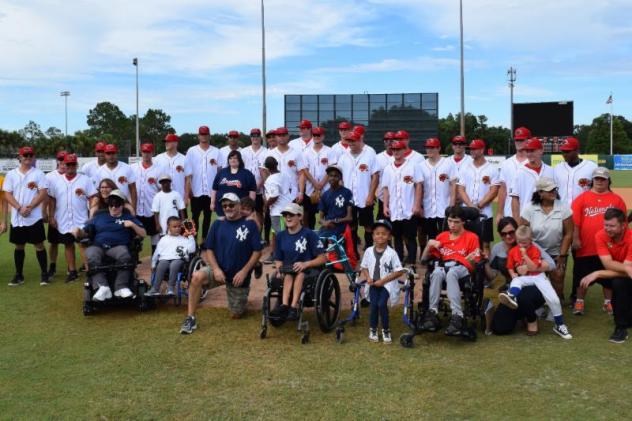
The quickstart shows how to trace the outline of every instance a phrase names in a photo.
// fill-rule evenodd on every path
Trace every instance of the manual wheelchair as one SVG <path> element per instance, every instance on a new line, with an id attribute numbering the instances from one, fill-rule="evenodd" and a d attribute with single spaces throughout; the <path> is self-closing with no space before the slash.
<path id="1" fill-rule="evenodd" d="M 189 255 L 184 259 L 185 261 L 183 268 L 178 274 L 176 281 L 175 290 L 173 296 L 166 295 L 150 296 L 147 298 L 156 300 L 165 303 L 171 299 L 173 299 L 176 306 L 181 306 L 184 297 L 185 303 L 188 296 L 188 289 L 191 282 L 193 273 L 207 266 L 202 258 L 199 249 L 196 252 Z M 158 281 L 156 278 L 156 271 L 152 270 L 150 287 L 154 286 L 157 281 L 161 283 L 168 280 L 169 272 L 167 271 L 164 278 Z M 208 288 L 204 286 L 202 289 L 200 297 L 200 303 L 208 296 Z"/>

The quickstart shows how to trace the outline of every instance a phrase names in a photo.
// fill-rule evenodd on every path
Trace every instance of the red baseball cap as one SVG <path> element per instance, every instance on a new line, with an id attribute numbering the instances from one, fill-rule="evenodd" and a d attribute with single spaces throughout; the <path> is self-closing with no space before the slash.
<path id="1" fill-rule="evenodd" d="M 28 146 L 24 146 L 19 149 L 19 155 L 32 154 L 34 155 L 34 150 L 32 147 Z"/>
<path id="2" fill-rule="evenodd" d="M 170 133 L 172 134 L 167 134 L 164 140 L 166 142 L 179 142 L 180 138 L 176 134 Z"/>
<path id="3" fill-rule="evenodd" d="M 60 161 L 64 160 L 65 157 L 67 153 L 66 151 L 58 151 L 56 154 L 56 160 Z"/>
<path id="4" fill-rule="evenodd" d="M 239 132 L 235 130 L 232 130 L 228 132 L 228 137 L 231 138 L 238 138 L 239 136 Z"/>
<path id="5" fill-rule="evenodd" d="M 360 141 L 361 139 L 361 135 L 355 131 L 351 131 L 345 138 L 345 140 L 353 142 Z"/>
<path id="6" fill-rule="evenodd" d="M 543 149 L 543 146 L 540 140 L 536 137 L 532 137 L 527 140 L 523 147 L 524 150 L 538 150 Z"/>
<path id="7" fill-rule="evenodd" d="M 265 135 L 267 139 L 269 137 L 275 136 L 276 132 L 275 130 L 268 130 Z"/>
<path id="8" fill-rule="evenodd" d="M 466 144 L 467 142 L 465 137 L 460 135 L 457 135 L 452 138 L 451 143 L 462 144 Z"/>
<path id="9" fill-rule="evenodd" d="M 340 130 L 350 130 L 352 127 L 350 123 L 346 121 L 343 121 L 339 123 L 338 128 Z"/>
<path id="10" fill-rule="evenodd" d="M 257 137 L 261 135 L 261 130 L 258 128 L 252 128 L 250 132 L 250 135 L 253 136 L 257 136 Z"/>
<path id="11" fill-rule="evenodd" d="M 77 156 L 78 155 L 74 154 L 67 153 L 64 157 L 64 162 L 65 164 L 72 163 L 77 163 L 78 161 Z"/>
<path id="12" fill-rule="evenodd" d="M 481 139 L 473 139 L 469 146 L 470 149 L 483 149 L 486 147 L 485 142 Z"/>
<path id="13" fill-rule="evenodd" d="M 153 144 L 147 143 L 145 143 L 141 145 L 141 152 L 148 153 L 150 153 L 154 151 L 154 147 Z"/>
<path id="14" fill-rule="evenodd" d="M 410 137 L 409 133 L 405 130 L 400 130 L 394 134 L 396 139 L 406 140 L 410 139 Z"/>
<path id="15" fill-rule="evenodd" d="M 322 136 L 325 132 L 323 128 L 319 127 L 314 127 L 312 130 L 312 134 L 315 135 L 320 135 Z"/>
<path id="16" fill-rule="evenodd" d="M 118 149 L 116 145 L 112 144 L 107 144 L 104 149 L 105 153 L 117 153 L 118 151 Z"/>
<path id="17" fill-rule="evenodd" d="M 309 120 L 305 119 L 300 122 L 298 127 L 301 129 L 311 129 L 312 127 L 312 122 Z"/>
<path id="18" fill-rule="evenodd" d="M 385 141 L 390 140 L 395 140 L 396 138 L 396 133 L 391 131 L 389 131 L 385 133 L 383 138 Z"/>
<path id="19" fill-rule="evenodd" d="M 578 150 L 580 145 L 579 144 L 579 140 L 574 137 L 567 137 L 564 142 L 559 148 L 560 150 L 565 151 L 569 151 Z"/>
<path id="20" fill-rule="evenodd" d="M 525 127 L 520 127 L 515 129 L 514 136 L 514 140 L 526 140 L 530 138 L 531 138 L 531 133 L 529 129 Z"/>
<path id="21" fill-rule="evenodd" d="M 427 148 L 440 148 L 441 146 L 440 140 L 437 138 L 427 138 L 424 145 Z"/>
<path id="22" fill-rule="evenodd" d="M 353 127 L 353 131 L 357 133 L 361 136 L 365 134 L 365 127 L 361 125 L 357 125 Z"/>
<path id="23" fill-rule="evenodd" d="M 198 130 L 198 134 L 201 135 L 210 135 L 210 131 L 208 126 L 200 126 Z"/>
<path id="24" fill-rule="evenodd" d="M 391 145 L 391 149 L 406 149 L 407 147 L 406 142 L 401 140 L 395 140 Z"/>
<path id="25" fill-rule="evenodd" d="M 105 149 L 106 143 L 104 142 L 100 141 L 95 144 L 95 151 L 104 151 Z"/>
<path id="26" fill-rule="evenodd" d="M 287 135 L 288 133 L 288 129 L 285 127 L 280 127 L 276 129 L 275 132 L 276 135 Z"/>

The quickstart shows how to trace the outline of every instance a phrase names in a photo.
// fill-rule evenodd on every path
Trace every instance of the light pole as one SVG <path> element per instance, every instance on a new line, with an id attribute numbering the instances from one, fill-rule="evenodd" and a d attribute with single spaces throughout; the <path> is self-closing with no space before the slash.
<path id="1" fill-rule="evenodd" d="M 461 105 L 460 128 L 460 135 L 465 137 L 465 133 L 464 98 L 464 58 L 463 35 L 463 4 L 462 0 L 460 0 L 460 64 L 460 85 Z"/>
<path id="2" fill-rule="evenodd" d="M 70 91 L 62 91 L 61 93 L 60 91 L 60 96 L 64 97 L 65 107 L 65 135 L 67 138 L 68 134 L 68 110 L 67 106 L 68 102 L 68 96 L 70 96 Z"/>
<path id="3" fill-rule="evenodd" d="M 135 132 L 136 148 L 136 157 L 139 158 L 140 143 L 139 132 L 139 95 L 138 72 L 138 59 L 134 57 L 133 64 L 136 69 L 136 128 Z"/>
<path id="4" fill-rule="evenodd" d="M 265 135 L 266 131 L 267 119 L 266 100 L 266 71 L 265 48 L 265 25 L 264 4 L 264 0 L 261 0 L 261 20 L 262 42 L 262 130 Z"/>
<path id="5" fill-rule="evenodd" d="M 507 72 L 508 82 L 510 90 L 510 136 L 508 140 L 507 151 L 508 155 L 510 152 L 510 141 L 513 140 L 514 127 L 513 118 L 513 97 L 514 89 L 516 78 L 516 68 L 511 67 Z"/>

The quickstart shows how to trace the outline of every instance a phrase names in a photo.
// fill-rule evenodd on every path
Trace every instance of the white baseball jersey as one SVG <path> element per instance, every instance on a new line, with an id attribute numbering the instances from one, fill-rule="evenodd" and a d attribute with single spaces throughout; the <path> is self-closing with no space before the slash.
<path id="1" fill-rule="evenodd" d="M 280 151 L 278 147 L 269 151 L 267 155 L 275 158 L 278 164 L 278 170 L 288 178 L 290 182 L 290 190 L 291 200 L 294 200 L 297 196 L 299 192 L 299 184 L 298 186 L 299 173 L 306 168 L 305 161 L 303 155 L 294 149 L 289 148 L 284 152 Z"/>
<path id="2" fill-rule="evenodd" d="M 185 158 L 185 176 L 191 176 L 191 189 L 193 197 L 210 196 L 213 182 L 218 170 L 220 159 L 220 150 L 210 144 L 207 150 L 203 150 L 198 144 L 188 149 Z"/>
<path id="3" fill-rule="evenodd" d="M 487 160 L 482 166 L 476 166 L 473 161 L 462 167 L 459 173 L 460 178 L 457 184 L 464 187 L 467 194 L 473 204 L 476 205 L 488 194 L 492 186 L 499 186 L 498 170 L 491 164 Z M 492 217 L 492 205 L 490 203 L 481 210 L 484 215 L 488 217 Z"/>
<path id="4" fill-rule="evenodd" d="M 172 180 L 171 185 L 172 189 L 178 192 L 183 198 L 185 194 L 185 156 L 179 152 L 172 157 L 167 154 L 167 151 L 158 155 L 154 159 L 154 164 L 160 165 L 171 178 Z"/>
<path id="5" fill-rule="evenodd" d="M 306 149 L 303 153 L 306 161 L 307 169 L 314 179 L 318 181 L 322 180 L 326 174 L 326 169 L 332 160 L 332 155 L 331 148 L 325 145 L 318 151 L 314 150 L 312 142 L 312 147 Z M 306 179 L 306 194 L 310 195 L 315 191 L 314 187 L 310 181 Z M 325 183 L 322 192 L 329 190 L 329 183 Z"/>
<path id="6" fill-rule="evenodd" d="M 295 149 L 300 153 L 305 153 L 307 150 L 312 148 L 314 144 L 313 139 L 313 138 L 308 139 L 307 143 L 300 137 L 297 138 L 292 140 L 288 143 L 289 147 Z"/>
<path id="7" fill-rule="evenodd" d="M 155 251 L 151 260 L 152 269 L 157 265 L 158 261 L 187 259 L 189 255 L 196 251 L 196 247 L 195 236 L 185 237 L 181 235 L 176 236 L 169 234 L 162 237 L 158 243 Z"/>
<path id="8" fill-rule="evenodd" d="M 64 175 L 57 177 L 49 183 L 48 195 L 55 199 L 56 203 L 54 218 L 55 217 L 58 227 L 58 231 L 63 234 L 69 233 L 75 228 L 81 228 L 85 225 L 89 218 L 89 199 L 98 193 L 92 180 L 85 175 L 81 174 L 78 174 L 70 180 Z"/>
<path id="9" fill-rule="evenodd" d="M 415 199 L 415 187 L 417 183 L 423 182 L 423 175 L 420 166 L 415 164 L 412 160 L 404 160 L 403 164 L 398 166 L 395 162 L 390 163 L 384 170 L 382 174 L 381 183 L 384 189 L 388 191 L 389 195 L 389 201 L 388 205 L 390 213 L 389 219 L 392 221 L 407 220 L 412 218 Z"/>
<path id="10" fill-rule="evenodd" d="M 98 163 L 98 159 L 95 159 L 91 161 L 84 164 L 79 171 L 81 173 L 85 175 L 90 179 L 93 180 L 95 177 L 96 173 L 100 166 Z"/>
<path id="11" fill-rule="evenodd" d="M 40 190 L 46 190 L 48 187 L 48 181 L 42 171 L 34 167 L 30 169 L 25 173 L 21 172 L 19 166 L 6 174 L 2 188 L 6 192 L 10 192 L 13 196 L 20 206 L 26 206 L 30 204 L 38 194 Z M 19 214 L 17 210 L 11 206 L 11 227 L 21 227 L 30 226 L 34 224 L 42 218 L 42 203 L 34 208 L 28 216 L 24 217 Z"/>
<path id="12" fill-rule="evenodd" d="M 449 206 L 451 189 L 450 184 L 451 180 L 456 180 L 458 172 L 454 161 L 443 157 L 441 157 L 433 166 L 428 158 L 420 164 L 422 172 L 424 186 L 423 191 L 423 196 L 424 218 L 445 218 L 445 209 Z"/>
<path id="13" fill-rule="evenodd" d="M 458 162 L 455 158 L 455 154 L 448 157 L 455 165 L 457 169 L 457 173 L 460 173 L 461 169 L 463 168 L 473 161 L 472 157 L 469 155 L 465 154 Z"/>
<path id="14" fill-rule="evenodd" d="M 394 249 L 388 245 L 380 258 L 379 267 L 379 277 L 383 278 L 392 273 L 403 269 L 398 256 Z M 373 245 L 364 252 L 360 267 L 363 269 L 367 269 L 369 275 L 373 280 L 376 261 Z M 401 293 L 401 289 L 396 279 L 384 285 L 389 293 L 390 306 L 397 305 Z"/>
<path id="15" fill-rule="evenodd" d="M 579 164 L 574 167 L 570 167 L 566 162 L 561 162 L 554 167 L 555 180 L 558 186 L 558 191 L 560 195 L 560 200 L 570 206 L 575 198 L 582 193 L 590 189 L 590 183 L 592 179 L 592 171 L 597 168 L 597 164 L 589 160 L 583 160 Z"/>
<path id="16" fill-rule="evenodd" d="M 263 166 L 265 159 L 267 156 L 268 150 L 262 146 L 256 151 L 251 147 L 253 146 L 248 146 L 242 150 L 242 157 L 244 161 L 245 167 L 247 169 L 254 175 L 257 185 L 260 184 L 262 179 L 261 174 L 260 167 Z M 261 194 L 263 190 L 263 186 L 257 190 L 257 194 Z"/>
<path id="17" fill-rule="evenodd" d="M 529 168 L 526 164 L 519 167 L 518 171 L 513 181 L 510 196 L 519 198 L 520 206 L 520 214 L 531 202 L 534 191 L 536 182 L 540 177 L 548 177 L 554 180 L 554 173 L 553 168 L 543 162 L 539 172 Z"/>
<path id="18" fill-rule="evenodd" d="M 377 198 L 381 201 L 383 200 L 383 185 L 381 181 L 383 177 L 384 170 L 388 165 L 394 161 L 394 157 L 385 150 L 376 155 L 376 160 L 379 170 L 380 183 L 377 190 L 376 194 Z"/>
<path id="19" fill-rule="evenodd" d="M 109 168 L 107 164 L 102 165 L 96 172 L 94 181 L 95 186 L 99 186 L 101 180 L 107 178 L 113 180 L 119 190 L 125 195 L 128 200 L 132 200 L 130 198 L 129 185 L 136 182 L 134 173 L 129 165 L 118 160 L 116 167 L 112 169 Z"/>
<path id="20" fill-rule="evenodd" d="M 355 206 L 359 208 L 364 208 L 368 197 L 373 174 L 379 173 L 380 169 L 377 162 L 377 157 L 374 150 L 366 145 L 364 145 L 362 151 L 355 158 L 350 152 L 342 155 L 338 163 L 343 172 L 343 182 L 345 187 L 352 191 Z"/>
<path id="21" fill-rule="evenodd" d="M 331 148 L 332 152 L 332 157 L 334 161 L 331 163 L 338 163 L 342 155 L 348 153 L 349 149 L 348 150 L 348 145 L 345 146 L 341 141 L 337 141 Z"/>
<path id="22" fill-rule="evenodd" d="M 57 168 L 54 170 L 49 172 L 45 174 L 47 181 L 48 185 L 50 186 L 51 183 L 58 177 L 62 176 L 62 175 Z"/>
<path id="23" fill-rule="evenodd" d="M 159 223 L 163 234 L 167 234 L 167 221 L 170 216 L 179 216 L 179 210 L 185 209 L 185 205 L 182 196 L 176 191 L 173 190 L 167 193 L 162 191 L 157 192 L 153 199 L 151 206 L 151 210 L 154 214 L 158 212 L 159 218 Z"/>
<path id="24" fill-rule="evenodd" d="M 136 180 L 137 198 L 137 202 L 136 211 L 138 216 L 148 217 L 153 216 L 152 208 L 152 204 L 154 197 L 160 190 L 160 186 L 158 180 L 161 175 L 167 171 L 163 166 L 154 163 L 146 169 L 142 161 L 141 161 L 132 165 Z"/>
<path id="25" fill-rule="evenodd" d="M 227 145 L 219 149 L 220 156 L 219 159 L 219 166 L 222 167 L 228 167 L 228 157 L 229 153 L 234 149 L 231 149 L 229 145 Z M 241 152 L 241 147 L 236 147 L 238 148 L 234 150 L 236 150 Z M 243 155 L 242 158 L 243 160 Z"/>
<path id="26" fill-rule="evenodd" d="M 499 183 L 505 185 L 507 194 L 503 214 L 506 216 L 512 216 L 511 201 L 512 203 L 511 194 L 511 188 L 519 168 L 529 161 L 526 159 L 521 162 L 517 159 L 516 155 L 514 155 L 502 162 L 499 171 Z"/>
<path id="27" fill-rule="evenodd" d="M 418 165 L 425 161 L 425 157 L 420 153 L 412 149 L 410 149 L 404 154 L 404 159 L 408 161 L 408 160 L 412 161 L 415 165 Z"/>
<path id="28" fill-rule="evenodd" d="M 289 178 L 285 175 L 281 173 L 275 173 L 268 176 L 264 184 L 264 196 L 266 200 L 277 197 L 278 198 L 274 204 L 270 208 L 270 216 L 280 216 L 282 211 L 293 199 L 291 196 L 290 190 L 291 184 Z"/>

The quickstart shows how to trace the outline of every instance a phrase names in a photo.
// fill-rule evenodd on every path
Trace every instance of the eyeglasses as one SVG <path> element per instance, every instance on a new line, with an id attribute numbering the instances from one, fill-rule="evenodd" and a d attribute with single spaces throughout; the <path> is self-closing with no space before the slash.
<path id="1" fill-rule="evenodd" d="M 235 207 L 235 205 L 236 204 L 228 202 L 230 203 L 223 203 L 222 206 L 223 209 L 231 209 Z"/>
<path id="2" fill-rule="evenodd" d="M 121 202 L 116 201 L 118 202 L 113 202 L 108 204 L 109 207 L 117 208 L 122 206 L 124 204 Z"/>
<path id="3" fill-rule="evenodd" d="M 25 158 L 33 158 L 34 156 L 34 154 L 26 153 L 27 154 L 23 154 L 22 157 Z"/>
<path id="4" fill-rule="evenodd" d="M 298 216 L 300 215 L 288 213 L 285 213 L 283 214 L 284 218 L 288 219 L 292 217 Z"/>
<path id="5" fill-rule="evenodd" d="M 514 236 L 516 231 L 514 230 L 510 231 L 500 232 L 500 236 L 504 238 L 510 236 Z"/>
<path id="6" fill-rule="evenodd" d="M 548 191 L 546 190 L 539 190 L 538 193 L 553 193 L 557 191 L 557 188 L 555 188 L 553 189 Z"/>

